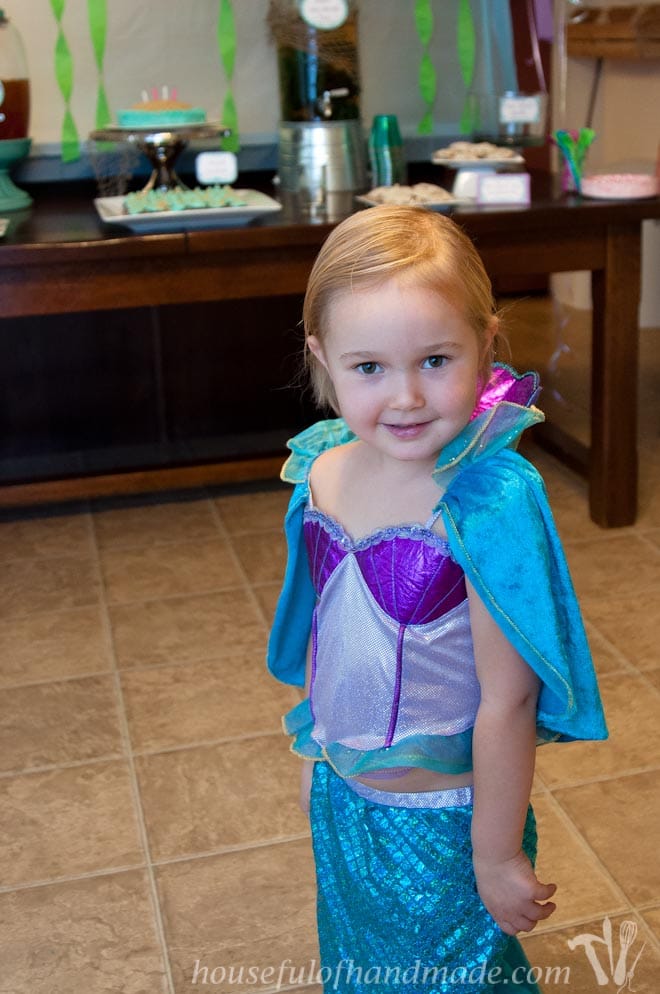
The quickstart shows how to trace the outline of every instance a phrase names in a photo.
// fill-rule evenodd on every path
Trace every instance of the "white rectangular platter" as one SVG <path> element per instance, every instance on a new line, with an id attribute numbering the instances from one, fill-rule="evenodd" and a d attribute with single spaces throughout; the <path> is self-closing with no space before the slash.
<path id="1" fill-rule="evenodd" d="M 124 226 L 136 233 L 147 234 L 245 225 L 251 220 L 281 211 L 282 205 L 259 190 L 234 190 L 235 195 L 246 201 L 244 206 L 214 208 L 204 208 L 134 214 L 126 214 L 123 196 L 95 198 L 94 203 L 99 216 L 104 223 Z"/>

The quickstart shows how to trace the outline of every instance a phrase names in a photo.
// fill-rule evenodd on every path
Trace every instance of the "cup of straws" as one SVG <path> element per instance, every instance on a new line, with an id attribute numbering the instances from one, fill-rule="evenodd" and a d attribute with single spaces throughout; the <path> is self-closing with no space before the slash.
<path id="1" fill-rule="evenodd" d="M 578 130 L 557 130 L 552 135 L 552 140 L 559 150 L 563 158 L 562 187 L 563 191 L 581 191 L 581 184 L 587 153 L 595 138 L 595 132 L 590 128 L 585 127 Z"/>

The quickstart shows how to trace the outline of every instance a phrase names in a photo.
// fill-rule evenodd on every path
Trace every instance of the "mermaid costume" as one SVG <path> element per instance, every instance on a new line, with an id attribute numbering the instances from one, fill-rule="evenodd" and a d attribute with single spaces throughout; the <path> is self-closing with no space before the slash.
<path id="1" fill-rule="evenodd" d="M 283 681 L 303 685 L 307 642 L 312 639 L 311 695 L 284 718 L 296 753 L 317 761 L 312 784 L 311 821 L 318 887 L 318 924 L 325 989 L 360 994 L 406 990 L 442 994 L 515 988 L 524 994 L 539 991 L 534 982 L 520 983 L 529 966 L 518 941 L 501 932 L 478 898 L 471 859 L 471 788 L 413 793 L 380 792 L 357 781 L 355 777 L 384 778 L 417 766 L 455 775 L 472 769 L 471 733 L 479 704 L 465 585 L 468 577 L 506 636 L 541 679 L 536 722 L 539 742 L 605 737 L 607 733 L 586 638 L 566 564 L 538 473 L 513 450 L 523 430 L 544 417 L 532 404 L 539 387 L 536 374 L 520 376 L 508 367 L 496 365 L 469 424 L 440 454 L 434 474 L 443 492 L 430 522 L 382 529 L 355 542 L 334 519 L 311 506 L 308 474 L 320 451 L 355 439 L 341 419 L 319 423 L 293 439 L 282 477 L 296 484 L 285 525 L 289 547 L 287 570 L 269 644 L 269 667 Z M 531 807 L 522 844 L 533 862 L 537 843 Z M 446 527 L 446 541 L 431 529 L 438 514 Z"/>

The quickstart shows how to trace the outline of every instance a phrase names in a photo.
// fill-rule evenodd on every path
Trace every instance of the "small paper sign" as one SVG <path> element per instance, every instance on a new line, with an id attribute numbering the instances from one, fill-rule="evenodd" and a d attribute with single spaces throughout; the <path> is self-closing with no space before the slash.
<path id="1" fill-rule="evenodd" d="M 204 152 L 197 155 L 195 162 L 195 169 L 198 182 L 207 185 L 220 183 L 225 184 L 234 182 L 238 175 L 237 158 L 232 152 L 215 151 L 217 152 Z"/>
<path id="2" fill-rule="evenodd" d="M 477 195 L 477 204 L 530 204 L 530 174 L 522 173 L 505 173 L 485 174 L 478 176 Z"/>
<path id="3" fill-rule="evenodd" d="M 499 119 L 501 124 L 532 124 L 540 122 L 541 102 L 539 95 L 534 96 L 505 96 L 500 98 L 499 105 Z"/>

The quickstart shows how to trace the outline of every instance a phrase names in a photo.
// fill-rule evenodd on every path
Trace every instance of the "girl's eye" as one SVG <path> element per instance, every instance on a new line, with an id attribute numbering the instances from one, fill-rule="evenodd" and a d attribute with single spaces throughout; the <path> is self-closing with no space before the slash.
<path id="1" fill-rule="evenodd" d="M 440 355 L 433 355 L 428 357 L 424 361 L 421 368 L 439 368 L 445 365 L 447 361 L 447 357 Z"/>
<path id="2" fill-rule="evenodd" d="M 377 372 L 380 368 L 378 363 L 373 361 L 366 361 L 368 362 L 363 362 L 357 365 L 356 368 L 359 372 L 365 375 L 371 375 Z"/>

